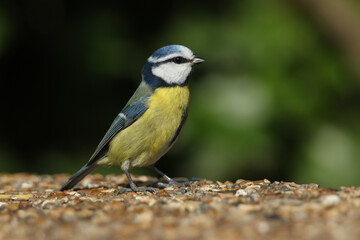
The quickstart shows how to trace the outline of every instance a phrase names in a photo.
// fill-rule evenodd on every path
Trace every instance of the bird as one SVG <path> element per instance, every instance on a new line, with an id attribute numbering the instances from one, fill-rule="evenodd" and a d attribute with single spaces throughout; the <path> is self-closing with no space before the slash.
<path id="1" fill-rule="evenodd" d="M 137 192 L 156 191 L 153 187 L 138 187 L 132 179 L 129 173 L 129 169 L 136 167 L 151 167 L 167 181 L 169 185 L 177 185 L 178 183 L 158 169 L 154 165 L 174 144 L 178 138 L 183 128 L 188 115 L 190 102 L 189 81 L 189 77 L 195 65 L 204 62 L 204 59 L 195 56 L 189 48 L 181 45 L 168 45 L 157 50 L 147 59 L 142 69 L 142 79 L 139 86 L 125 106 L 116 117 L 95 150 L 89 160 L 80 170 L 70 177 L 66 183 L 61 187 L 61 191 L 71 189 L 87 175 L 99 166 L 104 165 L 119 165 L 124 172 L 129 182 L 131 191 Z"/>

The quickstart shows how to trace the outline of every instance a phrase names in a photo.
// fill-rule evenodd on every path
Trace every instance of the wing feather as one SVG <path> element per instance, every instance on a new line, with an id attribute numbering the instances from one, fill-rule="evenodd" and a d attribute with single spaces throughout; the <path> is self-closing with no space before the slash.
<path id="1" fill-rule="evenodd" d="M 98 166 L 96 163 L 98 160 L 106 156 L 110 142 L 117 133 L 124 129 L 128 127 L 138 119 L 145 113 L 148 108 L 148 100 L 153 90 L 142 81 L 136 92 L 134 94 L 125 107 L 114 120 L 110 127 L 103 138 L 98 145 L 90 159 L 79 171 L 69 178 L 69 180 L 62 186 L 61 190 L 66 190 L 72 188 L 88 174 L 92 171 Z"/>
<path id="2" fill-rule="evenodd" d="M 139 100 L 128 105 L 122 110 L 114 120 L 110 127 L 103 138 L 98 145 L 90 159 L 87 165 L 91 164 L 95 162 L 101 158 L 104 157 L 107 151 L 102 151 L 105 149 L 107 150 L 108 145 L 112 138 L 120 131 L 128 127 L 143 115 L 148 108 L 147 103 L 148 97 L 143 97 L 139 99 Z"/>

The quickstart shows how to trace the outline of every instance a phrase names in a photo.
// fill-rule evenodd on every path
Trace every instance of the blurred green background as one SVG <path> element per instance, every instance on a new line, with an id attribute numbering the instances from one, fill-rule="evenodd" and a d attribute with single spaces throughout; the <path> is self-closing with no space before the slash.
<path id="1" fill-rule="evenodd" d="M 192 49 L 197 56 L 204 58 L 206 62 L 196 68 L 191 79 L 192 104 L 188 120 L 181 137 L 173 149 L 158 162 L 157 166 L 171 176 L 197 177 L 223 181 L 241 178 L 292 181 L 300 183 L 316 182 L 325 187 L 338 187 L 342 185 L 360 185 L 360 85 L 360 2 L 353 0 L 318 0 L 270 1 L 266 0 L 218 1 L 87 1 L 33 0 L 21 4 L 16 1 L 0 1 L 0 85 L 1 95 L 0 172 L 73 173 L 85 164 L 113 120 L 139 84 L 142 64 L 157 49 L 168 44 L 182 44 Z M 98 169 L 102 173 L 122 173 L 119 167 Z M 156 174 L 148 170 L 141 169 L 132 172 L 139 174 Z"/>

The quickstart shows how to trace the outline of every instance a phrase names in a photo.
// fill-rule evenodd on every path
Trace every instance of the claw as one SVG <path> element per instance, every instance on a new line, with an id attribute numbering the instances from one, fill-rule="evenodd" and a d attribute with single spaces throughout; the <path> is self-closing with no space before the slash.
<path id="1" fill-rule="evenodd" d="M 157 168 L 154 166 L 153 165 L 153 169 L 167 181 L 168 183 L 159 182 L 158 181 L 157 186 L 162 188 L 171 187 L 183 187 L 190 186 L 192 189 L 192 185 L 191 181 L 179 182 L 175 181 L 171 178 L 165 174 Z"/>

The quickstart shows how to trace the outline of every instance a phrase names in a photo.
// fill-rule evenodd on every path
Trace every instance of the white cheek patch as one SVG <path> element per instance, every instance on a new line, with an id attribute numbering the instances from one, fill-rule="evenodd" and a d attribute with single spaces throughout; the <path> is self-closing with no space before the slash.
<path id="1" fill-rule="evenodd" d="M 161 64 L 152 68 L 152 73 L 156 76 L 162 78 L 166 83 L 171 84 L 175 84 L 179 85 L 183 84 L 186 80 L 191 71 L 191 64 L 189 63 L 180 64 L 176 64 L 172 62 L 166 62 L 168 63 Z"/>

